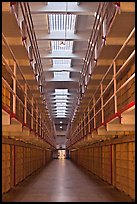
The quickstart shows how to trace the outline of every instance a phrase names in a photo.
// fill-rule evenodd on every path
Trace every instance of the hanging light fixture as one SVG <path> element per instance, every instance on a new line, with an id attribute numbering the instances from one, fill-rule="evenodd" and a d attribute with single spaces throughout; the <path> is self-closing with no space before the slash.
<path id="1" fill-rule="evenodd" d="M 65 47 L 66 46 L 65 41 L 61 41 L 60 45 L 58 46 L 62 47 Z"/>
<path id="2" fill-rule="evenodd" d="M 61 47 L 65 47 L 66 46 L 66 42 L 64 41 L 66 41 L 66 37 L 67 25 L 67 14 L 68 6 L 68 2 L 66 2 L 66 12 L 65 25 L 65 36 L 63 42 L 62 40 L 59 46 Z"/>

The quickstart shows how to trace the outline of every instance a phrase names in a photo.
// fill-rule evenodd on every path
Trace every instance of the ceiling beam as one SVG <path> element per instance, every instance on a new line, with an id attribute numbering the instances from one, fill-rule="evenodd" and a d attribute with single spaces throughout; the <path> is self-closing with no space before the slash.
<path id="1" fill-rule="evenodd" d="M 52 104 L 51 106 L 52 108 L 61 107 L 68 107 L 66 108 L 71 107 L 72 107 L 71 103 L 70 105 L 67 105 L 63 106 L 65 105 L 60 105 Z"/>
<path id="2" fill-rule="evenodd" d="M 34 4 L 32 5 L 31 6 L 31 14 L 66 14 L 66 4 L 65 4 L 60 7 L 60 5 L 58 4 L 50 6 L 52 5 L 48 5 L 46 6 Z M 97 8 L 96 9 L 97 5 L 97 2 L 93 2 L 96 3 L 95 6 L 90 6 L 85 4 L 83 7 L 83 5 L 79 5 L 78 7 L 78 5 L 74 6 L 74 5 L 72 6 L 68 4 L 67 14 L 82 15 L 89 15 L 94 17 L 92 18 L 95 18 L 94 15 L 95 12 Z"/>
<path id="3" fill-rule="evenodd" d="M 47 68 L 52 66 L 52 62 L 50 58 L 49 59 L 45 58 L 41 59 L 43 67 L 43 68 L 46 67 L 47 67 Z M 77 63 L 73 62 L 72 60 L 72 66 L 73 64 L 74 63 L 74 65 L 77 64 L 76 66 L 80 66 L 80 68 L 83 63 L 83 59 L 77 59 Z"/>
<path id="4" fill-rule="evenodd" d="M 70 115 L 71 113 L 71 111 L 66 111 L 65 113 L 61 112 L 57 112 L 53 111 L 52 114 L 54 115 Z M 58 113 L 59 113 L 60 114 L 58 114 Z"/>
<path id="5" fill-rule="evenodd" d="M 52 110 L 52 114 L 54 114 L 54 115 L 61 115 L 62 113 L 64 115 L 70 114 L 72 109 L 71 110 L 66 110 L 64 114 L 62 111 L 59 111 L 58 112 L 56 110 Z M 59 114 L 58 114 L 59 113 Z"/>
<path id="6" fill-rule="evenodd" d="M 67 101 L 66 104 L 68 105 L 72 105 L 74 103 L 71 101 Z M 56 105 L 56 102 L 55 101 L 51 101 L 50 104 L 52 106 Z"/>
<path id="7" fill-rule="evenodd" d="M 64 112 L 63 110 L 58 110 L 54 108 L 52 109 L 52 113 L 60 113 Z M 65 109 L 65 112 L 65 113 L 67 113 L 71 112 L 72 108 L 67 108 L 69 109 Z"/>
<path id="8" fill-rule="evenodd" d="M 80 51 L 78 52 L 73 53 L 70 51 L 54 51 L 50 54 L 45 55 L 41 53 L 41 59 L 83 59 L 85 55 L 85 52 Z"/>
<path id="9" fill-rule="evenodd" d="M 82 32 L 77 32 L 77 34 L 75 34 L 71 31 L 67 31 L 66 33 L 66 37 L 65 35 L 65 31 L 53 31 L 49 34 L 42 31 L 42 32 L 38 30 L 36 30 L 37 40 L 40 41 L 55 40 L 62 40 L 66 39 L 64 40 L 75 41 L 87 41 L 91 32 L 91 31 L 89 32 L 88 30 L 88 34 L 86 31 Z"/>
<path id="10" fill-rule="evenodd" d="M 74 98 L 68 98 L 68 99 L 57 99 L 59 101 L 63 103 L 64 102 L 68 103 L 69 102 L 71 101 L 71 102 L 74 101 Z M 56 104 L 57 102 L 56 102 L 56 99 L 52 99 L 52 100 L 50 100 L 50 103 L 55 103 Z M 67 102 L 66 101 L 67 101 Z"/>
<path id="11" fill-rule="evenodd" d="M 44 73 L 46 73 L 48 71 L 49 72 L 64 71 L 76 72 L 80 72 L 82 68 L 82 66 L 73 66 L 71 67 L 64 64 L 60 64 L 59 66 L 45 67 L 45 68 L 43 72 Z"/>
<path id="12" fill-rule="evenodd" d="M 60 96 L 64 95 L 69 96 L 75 96 L 76 94 L 77 93 L 74 94 L 70 93 L 64 94 L 60 94 L 52 93 L 49 95 L 54 97 L 55 96 Z"/>
<path id="13" fill-rule="evenodd" d="M 66 78 L 62 79 L 58 79 L 54 78 L 50 79 L 49 78 L 44 81 L 49 82 L 78 82 L 80 80 L 78 79 L 74 78 L 76 79 L 71 78 L 65 79 Z"/>
<path id="14" fill-rule="evenodd" d="M 74 98 L 75 96 L 70 97 L 72 96 L 70 96 L 66 98 L 58 99 L 56 99 L 56 98 L 52 96 L 51 98 L 50 96 L 50 99 L 55 100 L 62 100 L 60 101 L 65 100 L 69 100 Z"/>

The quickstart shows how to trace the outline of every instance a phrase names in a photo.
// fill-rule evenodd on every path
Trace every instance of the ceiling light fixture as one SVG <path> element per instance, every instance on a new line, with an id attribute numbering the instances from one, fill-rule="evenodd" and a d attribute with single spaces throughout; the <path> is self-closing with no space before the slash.
<path id="1" fill-rule="evenodd" d="M 60 45 L 58 46 L 62 47 L 65 47 L 66 46 L 65 41 L 61 41 Z"/>

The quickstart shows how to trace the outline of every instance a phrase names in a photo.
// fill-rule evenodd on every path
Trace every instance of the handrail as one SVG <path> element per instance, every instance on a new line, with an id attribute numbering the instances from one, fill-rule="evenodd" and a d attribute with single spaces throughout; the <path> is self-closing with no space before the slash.
<path id="1" fill-rule="evenodd" d="M 98 42 L 99 30 L 101 29 L 102 23 L 104 20 L 106 16 L 106 14 L 108 14 L 107 18 L 106 26 L 108 26 L 108 29 L 107 27 L 108 31 L 111 24 L 110 22 L 112 22 L 116 15 L 118 11 L 116 7 L 115 6 L 114 2 L 105 3 L 100 2 L 96 13 L 96 17 L 94 23 L 91 35 L 89 41 L 87 50 L 83 67 L 82 71 L 83 70 L 84 70 L 82 74 L 81 75 L 79 82 L 79 87 L 81 87 L 81 83 L 82 81 L 82 86 L 84 86 L 85 77 L 89 77 L 87 75 L 87 74 L 90 62 L 95 59 L 91 59 L 93 54 L 94 54 L 95 50 L 95 44 L 96 46 Z M 107 32 L 106 30 L 106 33 L 104 37 L 102 32 L 102 34 L 101 39 L 106 38 Z M 112 4 L 114 9 L 109 9 L 108 10 L 109 6 L 113 7 L 110 4 Z M 79 95 L 78 100 L 80 100 L 81 96 L 79 91 Z M 86 59 L 89 55 L 90 53 L 90 59 Z M 104 46 L 100 47 L 100 52 L 103 47 Z M 87 78 L 87 84 L 89 79 Z M 108 21 L 109 23 L 109 25 L 107 25 Z M 98 33 L 97 30 L 97 28 L 98 29 Z M 101 44 L 104 45 L 104 44 L 105 43 Z M 94 45 L 93 47 L 91 46 Z M 92 69 L 93 71 L 93 66 Z M 113 15 L 113 19 L 112 18 Z M 92 52 L 91 50 L 92 48 Z M 97 32 L 97 35 L 96 33 Z M 95 64 L 94 65 L 95 67 Z M 85 90 L 85 87 L 84 88 Z M 79 90 L 80 92 L 80 89 Z"/>
<path id="2" fill-rule="evenodd" d="M 87 49 L 85 57 L 85 60 L 89 54 L 90 50 L 91 52 L 92 44 L 93 42 L 90 41 L 94 39 L 92 39 L 94 35 L 93 31 L 90 37 Z M 96 23 L 97 21 L 97 16 L 99 15 L 99 11 L 101 6 L 101 3 L 99 3 L 99 6 L 96 13 L 96 16 L 93 27 L 93 30 L 95 30 Z M 86 63 L 84 63 L 83 66 L 85 65 L 86 67 Z M 99 24 L 99 21 L 98 22 Z M 98 24 L 97 23 L 97 25 L 98 25 Z M 84 67 L 83 68 L 84 70 Z"/>
<path id="3" fill-rule="evenodd" d="M 114 97 L 114 94 L 112 94 L 112 96 L 107 100 L 105 104 L 103 104 L 102 108 L 99 109 L 95 114 L 94 116 L 93 114 L 93 116 L 83 127 L 77 134 L 76 135 L 80 133 L 79 132 L 81 132 L 94 118 L 106 105 L 107 104 L 108 104 L 110 100 Z M 133 75 L 132 73 L 132 76 L 123 84 L 121 86 L 116 92 L 116 93 L 120 91 L 123 87 L 127 85 L 129 81 L 130 82 L 135 76 L 135 72 Z M 72 136 L 76 134 L 74 133 L 76 132 L 78 128 L 76 129 L 75 130 L 71 135 Z M 87 116 L 85 116 L 85 117 L 82 121 L 81 123 L 85 122 L 84 121 Z M 91 113 L 92 109 L 91 109 L 89 113 L 87 114 Z"/>
<path id="4" fill-rule="evenodd" d="M 31 44 L 33 48 L 34 53 L 36 62 L 37 62 L 37 64 L 39 67 L 39 74 L 41 77 L 41 71 L 42 73 L 43 69 L 42 65 L 39 51 L 37 42 L 35 33 L 34 28 L 34 27 L 31 15 L 30 10 L 28 3 L 29 2 L 19 2 L 21 7 L 22 12 L 24 19 L 25 22 L 27 27 L 27 30 Z M 25 11 L 24 13 L 23 7 L 24 5 Z M 28 13 L 27 11 L 28 8 Z"/>
<path id="5" fill-rule="evenodd" d="M 4 43 L 4 44 L 10 53 L 12 58 L 18 69 L 22 78 L 26 84 L 27 88 L 29 92 L 33 98 L 36 105 L 36 101 L 33 95 L 28 83 L 25 78 L 20 67 L 20 66 L 17 61 L 12 50 L 11 49 L 3 33 L 2 34 L 2 39 Z M 10 73 L 12 78 L 15 79 L 16 79 L 16 81 L 18 85 L 23 92 L 26 97 L 27 100 L 30 104 L 32 108 L 32 105 L 30 99 L 27 95 L 22 88 L 20 83 L 19 80 L 18 80 L 13 72 L 13 71 L 10 66 L 7 62 L 7 61 L 4 56 L 2 56 L 3 62 L 6 66 L 5 67 L 9 72 Z M 41 129 L 42 129 L 42 127 L 38 121 L 32 116 L 32 113 L 27 109 L 26 108 L 24 104 L 20 98 L 20 97 L 16 95 L 16 98 L 16 99 L 26 111 L 30 116 L 31 118 L 33 117 L 33 120 L 39 125 L 40 125 Z M 2 76 L 2 80 L 8 89 L 11 94 L 12 92 L 12 95 L 15 95 L 15 94 L 11 87 L 10 86 Z M 44 125 L 44 128 L 49 135 L 51 135 L 51 133 L 47 127 L 47 125 Z M 23 118 L 23 120 L 22 123 L 24 120 Z M 52 138 L 51 139 L 52 141 Z"/>
<path id="6" fill-rule="evenodd" d="M 109 99 L 109 101 L 108 99 L 104 105 L 103 103 L 103 105 L 99 110 L 99 111 L 95 113 L 91 119 L 83 126 L 84 127 L 77 132 L 79 133 L 76 133 L 79 128 L 79 125 L 73 132 L 72 130 L 71 137 L 72 139 L 76 137 L 94 118 L 95 116 L 96 115 L 104 108 L 115 95 L 135 77 L 135 74 L 131 74 L 133 75 L 124 83 L 123 83 L 119 89 L 117 89 L 115 94 L 113 93 Z M 105 78 L 109 72 L 116 60 L 120 54 L 126 46 L 129 41 L 133 35 L 135 31 L 135 28 L 134 28 L 129 35 L 125 41 L 123 45 L 118 52 L 111 64 L 107 71 L 103 77 L 99 85 L 96 90 L 95 89 L 94 95 L 95 97 L 95 95 L 103 82 L 104 82 Z M 105 93 L 107 89 L 111 86 L 112 86 L 112 81 L 114 84 L 114 75 L 111 80 L 98 99 L 95 104 L 93 104 L 91 109 L 90 110 L 85 116 L 81 122 L 79 123 L 80 125 L 86 120 L 84 119 L 88 117 L 88 113 L 89 115 L 93 110 L 93 109 L 101 98 Z M 135 49 L 126 60 L 124 63 L 116 73 L 115 76 L 116 78 L 121 72 L 128 64 L 132 59 L 133 58 L 135 54 Z M 92 100 L 92 98 L 85 109 L 85 111 L 88 107 Z M 72 136 L 75 135 L 74 137 Z"/>
<path id="7" fill-rule="evenodd" d="M 94 44 L 93 51 L 92 49 L 91 56 L 89 60 L 88 59 L 88 64 L 85 70 L 85 72 L 84 76 L 88 76 L 86 75 L 88 70 L 89 62 L 90 61 L 94 60 L 95 59 L 91 59 L 92 56 L 95 51 L 95 44 L 99 43 L 98 42 L 97 38 L 98 40 L 98 36 L 97 34 L 96 39 L 94 37 L 94 42 L 95 40 Z M 99 29 L 101 28 L 101 23 L 104 19 L 105 15 L 105 12 L 104 15 L 101 21 L 100 20 L 100 19 L 97 20 L 101 22 L 98 23 L 100 24 L 100 28 Z M 86 78 L 83 78 L 83 84 L 85 79 Z M 101 50 L 103 46 L 101 47 L 100 48 L 100 52 Z M 93 68 L 95 65 L 94 63 L 94 65 L 92 68 L 93 71 Z M 108 8 L 107 6 L 106 9 Z M 109 4 L 108 3 L 108 5 L 109 5 Z M 114 14 L 114 16 L 115 16 L 115 15 Z M 94 31 L 93 30 L 93 32 L 94 32 Z M 99 31 L 98 32 L 99 34 Z M 103 35 L 103 34 L 102 33 L 102 35 Z M 90 41 L 90 43 L 91 43 L 91 42 Z M 93 43 L 92 42 L 92 44 L 93 44 Z"/>
<path id="8" fill-rule="evenodd" d="M 102 2 L 100 2 L 96 15 L 96 16 L 93 27 L 93 32 L 91 34 L 90 39 L 88 45 L 87 51 L 86 53 L 85 60 L 86 62 L 90 60 L 95 50 L 95 45 L 96 45 L 98 41 L 97 40 L 100 28 L 101 28 L 101 26 L 106 14 L 106 11 L 109 5 L 109 3 L 107 3 L 103 2 L 103 5 L 102 4 Z M 85 70 L 84 73 L 86 73 L 88 68 L 89 63 L 88 66 L 84 61 L 83 69 Z M 81 77 L 80 79 L 79 84 L 82 82 L 80 82 L 82 79 Z M 101 12 L 103 12 L 104 10 L 104 16 Z M 98 32 L 97 32 L 97 28 L 99 27 Z M 103 18 L 100 20 L 101 16 Z M 90 53 L 90 52 L 92 48 L 92 52 Z M 90 54 L 90 58 L 89 55 L 89 53 Z M 93 47 L 91 46 L 94 45 Z M 90 59 L 87 58 L 89 57 Z M 102 7 L 100 6 L 102 5 Z M 96 35 L 96 31 L 97 33 Z M 86 66 L 86 70 L 85 68 Z M 82 75 L 80 76 L 82 77 Z M 103 15 L 103 17 L 102 16 Z"/>
<path id="9" fill-rule="evenodd" d="M 116 60 L 123 50 L 131 38 L 132 36 L 135 32 L 135 28 L 133 28 L 133 29 L 124 43 L 115 57 L 112 62 L 106 73 L 104 75 L 102 79 L 95 92 L 94 91 L 94 95 L 95 95 L 100 86 L 104 80 L 111 68 Z"/>
<path id="10" fill-rule="evenodd" d="M 26 25 L 27 31 L 27 35 L 28 33 L 30 43 L 33 49 L 32 51 L 33 53 L 36 64 L 36 70 L 38 71 L 36 71 L 39 77 L 38 80 L 39 85 L 41 85 L 45 82 L 43 76 L 42 78 L 43 68 L 41 60 L 38 46 L 35 32 L 32 18 L 30 9 L 29 4 L 29 2 L 16 2 L 20 5 L 21 11 Z M 14 6 L 12 4 L 13 8 L 12 10 L 16 18 L 18 25 L 19 25 L 18 21 L 18 17 L 15 8 L 14 10 Z M 41 88 L 40 91 L 41 93 Z"/>
<path id="11" fill-rule="evenodd" d="M 104 8 L 106 3 L 103 3 L 103 4 L 100 10 L 97 12 L 95 22 L 95 27 L 94 25 L 93 30 L 90 41 L 89 44 L 90 42 L 90 48 L 88 52 L 88 55 L 86 56 L 87 60 L 85 61 L 88 61 L 88 64 L 85 64 L 85 69 L 86 67 L 85 71 L 85 75 L 87 73 L 88 69 L 89 62 L 95 50 L 95 47 L 98 41 L 97 42 L 98 35 L 99 37 L 98 33 L 99 35 L 99 30 L 102 24 L 101 23 L 103 22 L 105 15 L 104 15 L 101 20 L 101 11 L 103 11 L 103 6 Z M 91 50 L 91 48 L 92 49 L 92 53 Z M 99 18 L 97 17 L 100 16 Z M 108 6 L 107 4 L 106 6 Z M 93 44 L 94 46 L 92 46 Z M 107 10 L 107 7 L 106 8 Z M 92 48 L 93 47 L 93 50 Z"/>
<path id="12" fill-rule="evenodd" d="M 24 76 L 19 64 L 18 63 L 13 53 L 13 52 L 10 47 L 3 33 L 2 34 L 2 38 L 5 44 L 5 45 L 9 51 L 14 61 L 19 69 L 21 75 L 26 84 L 28 89 L 30 92 L 32 96 L 33 97 L 34 97 L 32 92 L 30 88 L 29 89 L 29 85 Z M 13 76 L 14 76 L 14 75 L 13 74 Z"/>
<path id="13" fill-rule="evenodd" d="M 129 36 L 128 37 L 119 51 L 113 60 L 110 66 L 105 74 L 102 79 L 95 92 L 94 93 L 93 97 L 94 97 L 100 87 L 108 73 L 112 67 L 114 63 L 118 57 L 125 47 L 131 38 L 135 31 L 135 27 L 131 32 Z M 120 70 L 116 73 L 116 77 L 120 72 L 123 68 L 124 68 L 131 58 L 135 55 L 135 51 L 133 51 L 133 52 L 126 61 L 121 67 Z M 104 91 L 103 93 L 105 93 L 105 90 L 108 89 L 109 86 L 107 86 Z M 86 108 L 90 105 L 88 104 Z M 114 81 L 114 78 L 111 79 Z M 111 84 L 110 82 L 108 85 Z M 90 101 L 89 104 L 91 101 L 90 99 Z"/>
<path id="14" fill-rule="evenodd" d="M 4 56 L 2 54 L 2 59 L 6 65 L 5 69 L 6 67 L 6 70 L 8 66 L 8 72 L 9 70 L 11 75 L 14 79 L 15 77 L 15 76 L 13 72 L 7 62 Z M 18 85 L 22 91 L 23 91 L 23 90 L 20 83 L 18 79 L 16 77 L 16 83 L 17 81 Z M 24 91 L 24 96 L 26 96 L 27 100 L 30 101 L 30 99 Z M 13 91 L 13 90 L 11 91 L 15 94 Z M 22 76 L 22 75 L 21 74 L 21 76 Z M 24 81 L 24 78 L 23 79 Z"/>
<path id="15" fill-rule="evenodd" d="M 33 21 L 32 18 L 30 9 L 29 4 L 28 2 L 19 2 L 21 9 L 24 19 L 25 22 L 27 27 L 27 32 L 29 36 L 29 38 L 31 45 L 33 48 L 33 52 L 35 56 L 35 60 L 38 67 L 39 65 L 39 76 L 42 76 L 43 69 L 43 68 L 40 56 L 38 45 L 35 32 L 34 27 Z M 43 84 L 44 83 L 43 78 L 44 77 L 41 77 L 40 80 Z"/>
<path id="16" fill-rule="evenodd" d="M 134 28 L 129 35 L 125 41 L 123 45 L 120 49 L 115 57 L 112 62 L 108 69 L 104 75 L 102 79 L 94 93 L 93 98 L 100 87 L 108 73 L 112 67 L 114 63 L 120 54 L 128 43 L 135 31 L 135 28 Z M 131 58 L 135 55 L 135 51 L 133 51 L 133 52 L 121 67 L 117 73 L 116 72 L 116 77 L 120 72 L 126 65 L 129 61 L 131 59 L 133 59 Z M 92 100 L 93 99 L 91 99 L 88 104 L 86 108 L 85 107 L 85 111 L 87 109 L 89 105 Z M 109 87 L 107 84 L 107 87 L 105 89 Z M 109 81 L 112 82 L 108 84 L 110 84 L 113 82 Z M 105 92 L 106 91 L 102 92 L 105 93 Z M 113 81 L 113 78 L 112 79 Z"/>

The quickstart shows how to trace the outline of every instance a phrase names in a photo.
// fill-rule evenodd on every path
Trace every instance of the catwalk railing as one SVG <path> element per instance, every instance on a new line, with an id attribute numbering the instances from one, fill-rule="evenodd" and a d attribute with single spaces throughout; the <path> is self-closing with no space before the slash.
<path id="1" fill-rule="evenodd" d="M 117 66 L 117 61 L 124 52 L 125 54 L 125 50 L 129 48 L 127 46 L 134 36 L 135 32 L 135 27 L 133 29 L 127 38 L 115 57 L 112 62 L 102 79 L 93 96 L 87 105 L 83 114 L 74 127 L 72 126 L 70 130 L 70 134 L 71 136 L 67 143 L 67 147 L 75 143 L 81 139 L 85 137 L 100 126 L 104 125 L 116 116 L 120 118 L 121 113 L 126 109 L 131 106 L 135 104 L 135 95 L 134 97 L 135 91 L 135 67 L 134 62 L 135 52 L 134 45 L 132 51 L 128 52 L 127 60 L 126 58 L 121 66 Z"/>
<path id="2" fill-rule="evenodd" d="M 43 69 L 40 56 L 39 50 L 36 38 L 36 36 L 33 23 L 31 14 L 29 4 L 28 2 L 11 2 L 11 6 L 12 10 L 15 15 L 17 22 L 21 30 L 22 38 L 22 40 L 25 46 L 28 51 L 30 59 L 34 67 L 34 71 L 36 76 L 38 76 L 38 80 L 40 85 L 42 84 L 44 79 L 43 79 L 42 75 Z"/>
<path id="3" fill-rule="evenodd" d="M 79 82 L 79 100 L 80 100 L 84 93 L 87 87 L 87 85 L 89 81 L 92 74 L 92 72 L 97 62 L 97 60 L 102 49 L 105 43 L 107 34 L 108 34 L 109 30 L 114 19 L 119 9 L 114 2 L 100 2 L 99 5 L 98 10 L 97 10 L 95 19 L 91 34 L 88 44 L 86 55 L 85 55 L 83 67 Z"/>
<path id="4" fill-rule="evenodd" d="M 45 108 L 43 104 L 41 104 L 42 107 L 39 106 L 39 102 L 34 96 L 29 85 L 22 72 L 22 70 L 17 60 L 4 35 L 2 33 L 2 41 L 4 48 L 5 49 L 8 54 L 9 52 L 10 57 L 13 61 L 13 65 L 10 65 L 10 64 L 3 54 L 2 57 L 2 106 L 5 111 L 9 113 L 11 118 L 14 117 L 19 121 L 23 124 L 22 125 L 27 127 L 42 139 L 49 143 L 51 145 L 55 144 L 54 143 L 53 135 L 54 135 L 52 126 L 49 121 L 49 120 L 45 111 Z"/>

